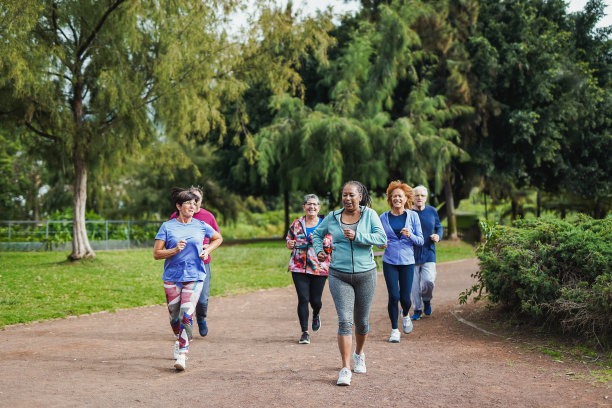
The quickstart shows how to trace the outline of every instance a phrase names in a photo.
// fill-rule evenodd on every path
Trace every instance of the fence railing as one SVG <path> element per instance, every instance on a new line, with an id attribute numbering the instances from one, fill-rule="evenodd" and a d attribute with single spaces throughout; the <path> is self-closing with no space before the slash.
<path id="1" fill-rule="evenodd" d="M 0 250 L 7 251 L 63 250 L 72 249 L 73 229 L 73 222 L 69 220 L 53 221 L 10 221 L 0 221 Z M 152 246 L 155 235 L 163 221 L 106 220 L 89 220 L 85 222 L 88 238 L 93 249 L 125 249 Z"/>

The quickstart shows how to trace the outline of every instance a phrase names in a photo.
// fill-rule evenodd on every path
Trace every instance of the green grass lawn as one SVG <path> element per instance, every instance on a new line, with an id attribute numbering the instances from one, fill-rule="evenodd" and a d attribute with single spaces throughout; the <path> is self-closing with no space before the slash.
<path id="1" fill-rule="evenodd" d="M 118 309 L 165 303 L 161 280 L 163 261 L 154 261 L 151 250 L 99 251 L 96 259 L 77 262 L 66 262 L 67 254 L 62 252 L 0 252 L 0 326 L 90 313 L 104 310 L 111 311 Z M 231 295 L 266 288 L 282 287 L 292 284 L 291 275 L 286 272 L 289 255 L 284 242 L 279 242 L 221 247 L 213 253 L 213 282 L 210 295 Z M 438 262 L 474 257 L 474 251 L 470 245 L 462 242 L 453 243 L 444 241 L 438 247 Z"/>

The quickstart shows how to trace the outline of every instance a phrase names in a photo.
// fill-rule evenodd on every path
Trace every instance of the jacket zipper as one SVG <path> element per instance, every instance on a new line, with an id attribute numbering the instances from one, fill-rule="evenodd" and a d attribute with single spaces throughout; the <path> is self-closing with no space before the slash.
<path id="1" fill-rule="evenodd" d="M 349 239 L 349 241 L 351 249 L 351 260 L 352 272 L 354 275 L 354 265 L 353 246 L 353 241 Z M 360 208 L 360 217 L 357 223 L 356 231 L 358 229 L 359 221 L 360 223 L 363 213 Z M 336 220 L 342 229 L 341 222 L 336 219 Z M 341 214 L 340 212 L 340 216 L 341 218 Z"/>

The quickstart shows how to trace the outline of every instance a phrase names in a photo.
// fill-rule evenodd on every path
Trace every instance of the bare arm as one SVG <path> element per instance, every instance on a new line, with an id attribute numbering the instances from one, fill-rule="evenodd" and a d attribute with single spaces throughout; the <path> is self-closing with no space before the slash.
<path id="1" fill-rule="evenodd" d="M 175 255 L 184 249 L 186 242 L 185 240 L 182 240 L 177 243 L 177 246 L 171 249 L 164 249 L 166 241 L 160 240 L 155 240 L 153 255 L 155 260 L 166 259 L 171 257 Z"/>
<path id="2" fill-rule="evenodd" d="M 220 233 L 219 232 L 215 232 L 210 239 L 210 243 L 208 244 L 206 248 L 205 247 L 200 255 L 200 258 L 204 260 L 207 259 L 211 252 L 213 251 L 220 246 L 223 241 L 223 239 Z"/>

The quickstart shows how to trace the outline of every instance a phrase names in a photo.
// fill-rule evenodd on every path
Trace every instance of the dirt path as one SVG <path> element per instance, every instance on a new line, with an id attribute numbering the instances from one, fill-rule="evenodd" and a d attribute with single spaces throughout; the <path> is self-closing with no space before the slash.
<path id="1" fill-rule="evenodd" d="M 181 405 L 193 407 L 241 407 L 264 406 L 319 407 L 337 406 L 368 407 L 394 406 L 441 407 L 611 407 L 612 393 L 608 385 L 593 386 L 589 381 L 578 378 L 587 371 L 582 364 L 554 363 L 550 356 L 529 352 L 507 340 L 485 334 L 457 321 L 449 312 L 460 309 L 456 295 L 470 285 L 476 260 L 439 264 L 433 315 L 415 323 L 415 330 L 398 344 L 387 343 L 390 328 L 386 308 L 387 297 L 384 279 L 380 273 L 371 316 L 371 333 L 366 344 L 367 374 L 354 374 L 351 387 L 335 386 L 340 362 L 336 344 L 336 314 L 328 289 L 325 290 L 321 330 L 312 336 L 311 345 L 298 345 L 299 329 L 296 311 L 296 296 L 293 287 L 263 291 L 237 296 L 211 299 L 210 334 L 205 338 L 197 337 L 191 347 L 186 372 L 178 373 L 173 369 L 172 342 L 165 306 L 156 306 L 6 328 L 0 334 L 0 407 L 164 407 Z M 569 370 L 576 374 L 571 381 L 566 374 Z"/>

